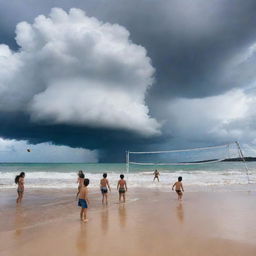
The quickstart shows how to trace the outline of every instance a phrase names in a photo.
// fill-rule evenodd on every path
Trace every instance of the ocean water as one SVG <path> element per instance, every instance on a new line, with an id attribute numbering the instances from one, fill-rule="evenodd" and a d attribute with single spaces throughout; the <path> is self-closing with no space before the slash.
<path id="1" fill-rule="evenodd" d="M 169 189 L 171 184 L 175 182 L 178 176 L 182 176 L 184 185 L 187 187 L 196 188 L 200 187 L 206 189 L 220 187 L 234 187 L 244 186 L 249 183 L 244 163 L 240 162 L 221 162 L 197 165 L 181 166 L 163 166 L 159 167 L 153 166 L 145 166 L 131 165 L 128 173 L 125 164 L 107 163 L 106 164 L 100 163 L 92 164 L 68 163 L 0 163 L 0 190 L 4 189 L 15 188 L 14 177 L 22 171 L 26 172 L 25 182 L 26 188 L 47 189 L 51 189 L 76 188 L 77 174 L 78 170 L 84 170 L 86 178 L 90 178 L 90 187 L 95 188 L 99 188 L 99 182 L 103 172 L 107 172 L 110 183 L 112 187 L 116 187 L 117 182 L 121 173 L 125 175 L 129 188 L 135 188 L 139 187 L 150 188 L 158 188 Z M 256 190 L 256 162 L 247 162 L 249 173 L 249 177 L 250 187 Z M 153 178 L 153 171 L 157 168 L 160 172 L 160 182 L 152 182 Z"/>

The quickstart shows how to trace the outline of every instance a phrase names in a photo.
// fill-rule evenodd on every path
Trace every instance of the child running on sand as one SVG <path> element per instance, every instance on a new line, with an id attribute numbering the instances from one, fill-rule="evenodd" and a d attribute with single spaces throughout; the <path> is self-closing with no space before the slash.
<path id="1" fill-rule="evenodd" d="M 103 177 L 100 182 L 100 187 L 102 195 L 102 203 L 103 205 L 105 200 L 106 205 L 108 204 L 108 200 L 107 196 L 108 190 L 108 188 L 110 192 L 111 190 L 107 177 L 107 173 L 105 173 L 104 172 Z"/>
<path id="2" fill-rule="evenodd" d="M 24 194 L 24 183 L 25 173 L 23 172 L 21 172 L 19 176 L 18 174 L 15 178 L 15 182 L 18 186 L 17 190 L 18 196 L 16 200 L 17 205 L 19 202 L 20 204 Z"/>
<path id="3" fill-rule="evenodd" d="M 124 181 L 124 176 L 122 173 L 120 176 L 120 180 L 119 180 L 117 185 L 117 189 L 119 192 L 119 204 L 121 201 L 122 196 L 123 198 L 123 202 L 125 202 L 125 192 L 127 192 L 127 185 L 125 179 Z"/>
<path id="4" fill-rule="evenodd" d="M 87 216 L 87 211 L 89 202 L 88 197 L 88 191 L 87 187 L 89 184 L 89 179 L 84 179 L 84 183 L 82 187 L 80 189 L 78 204 L 81 208 L 80 217 L 81 221 L 86 222 L 88 221 Z"/>
<path id="5" fill-rule="evenodd" d="M 80 190 L 80 188 L 83 186 L 84 182 L 84 178 L 85 178 L 84 174 L 82 170 L 80 170 L 77 175 L 78 175 L 77 184 L 78 182 L 78 191 L 76 197 L 77 200 Z"/>
<path id="6" fill-rule="evenodd" d="M 182 190 L 184 192 L 183 186 L 182 183 L 182 177 L 180 177 L 182 176 L 178 177 L 178 181 L 173 184 L 172 189 L 173 191 L 175 186 L 175 190 L 178 195 L 178 200 L 182 200 L 183 192 L 182 194 Z"/>
<path id="7" fill-rule="evenodd" d="M 154 176 L 153 182 L 154 181 L 156 180 L 154 179 L 157 179 L 159 183 L 159 176 L 160 174 L 158 170 L 155 170 L 153 174 Z"/>

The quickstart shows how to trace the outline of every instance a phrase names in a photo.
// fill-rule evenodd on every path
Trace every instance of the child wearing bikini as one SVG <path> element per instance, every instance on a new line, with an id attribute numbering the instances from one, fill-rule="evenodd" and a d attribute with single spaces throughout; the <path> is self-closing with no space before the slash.
<path id="1" fill-rule="evenodd" d="M 20 204 L 24 194 L 24 183 L 25 173 L 23 172 L 21 172 L 19 176 L 18 174 L 15 178 L 15 182 L 18 186 L 17 190 L 18 196 L 16 200 L 17 205 L 19 202 Z"/>
<path id="2" fill-rule="evenodd" d="M 79 195 L 78 206 L 82 207 L 81 208 L 80 217 L 81 221 L 86 222 L 88 221 L 87 216 L 87 211 L 89 202 L 88 197 L 88 190 L 87 186 L 89 185 L 89 179 L 84 179 L 84 181 L 83 185 L 80 189 Z"/>
<path id="3" fill-rule="evenodd" d="M 124 204 L 125 202 L 125 192 L 127 192 L 127 185 L 125 179 L 124 181 L 124 176 L 122 173 L 120 176 L 120 180 L 119 180 L 117 185 L 117 189 L 119 192 L 119 202 L 120 204 L 122 197 L 123 199 Z"/>
<path id="4" fill-rule="evenodd" d="M 183 194 L 182 191 L 184 192 L 183 186 L 182 183 L 182 177 L 178 177 L 178 181 L 173 184 L 172 189 L 173 191 L 175 186 L 175 190 L 178 196 L 178 200 L 180 200 L 181 202 Z"/>
<path id="5" fill-rule="evenodd" d="M 84 174 L 82 170 L 81 169 L 78 173 L 78 177 L 77 181 L 78 185 L 78 191 L 76 197 L 77 200 L 80 190 L 84 183 L 84 178 L 85 178 Z"/>

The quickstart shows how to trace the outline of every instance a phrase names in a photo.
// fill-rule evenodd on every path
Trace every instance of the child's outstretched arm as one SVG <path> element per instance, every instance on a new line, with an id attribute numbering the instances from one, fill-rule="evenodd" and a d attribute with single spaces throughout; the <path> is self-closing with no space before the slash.
<path id="1" fill-rule="evenodd" d="M 175 182 L 172 187 L 172 190 L 174 190 L 175 185 L 176 187 L 176 182 Z"/>
<path id="2" fill-rule="evenodd" d="M 125 187 L 125 188 L 127 192 L 127 185 L 125 180 L 125 185 L 124 183 Z"/>
<path id="3" fill-rule="evenodd" d="M 183 184 L 181 182 L 181 186 L 183 193 L 184 191 Z"/>
<path id="4" fill-rule="evenodd" d="M 118 180 L 117 187 L 117 191 L 119 187 L 119 182 Z"/>

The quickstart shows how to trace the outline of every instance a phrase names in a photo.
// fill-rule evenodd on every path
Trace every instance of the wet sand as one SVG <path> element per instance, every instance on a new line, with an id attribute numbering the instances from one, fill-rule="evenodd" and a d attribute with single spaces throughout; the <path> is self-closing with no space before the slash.
<path id="1" fill-rule="evenodd" d="M 131 189 L 127 194 L 127 203 L 118 205 L 118 195 L 116 191 L 112 192 L 110 196 L 110 202 L 108 207 L 101 205 L 101 194 L 97 191 L 90 190 L 90 196 L 89 223 L 81 223 L 79 219 L 79 209 L 76 205 L 74 190 L 38 190 L 26 191 L 24 201 L 21 206 L 15 207 L 15 190 L 1 191 L 0 200 L 0 256 L 61 255 L 66 256 L 81 255 L 134 255 L 142 256 L 161 255 L 198 256 L 203 255 L 216 256 L 256 255 L 256 226 L 255 222 L 256 204 L 256 192 L 229 192 L 225 193 L 215 192 L 186 192 L 182 203 L 178 202 L 174 192 L 165 192 L 155 189 Z"/>

